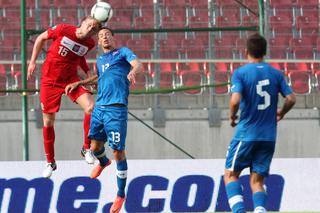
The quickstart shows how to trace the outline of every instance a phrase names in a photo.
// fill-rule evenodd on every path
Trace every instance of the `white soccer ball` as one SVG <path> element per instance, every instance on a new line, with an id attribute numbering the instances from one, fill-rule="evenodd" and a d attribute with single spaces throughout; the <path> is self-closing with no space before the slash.
<path id="1" fill-rule="evenodd" d="M 108 22 L 111 18 L 113 14 L 113 11 L 111 5 L 109 3 L 100 1 L 101 2 L 98 2 L 92 7 L 91 12 L 91 16 L 100 22 L 105 23 L 103 22 Z"/>

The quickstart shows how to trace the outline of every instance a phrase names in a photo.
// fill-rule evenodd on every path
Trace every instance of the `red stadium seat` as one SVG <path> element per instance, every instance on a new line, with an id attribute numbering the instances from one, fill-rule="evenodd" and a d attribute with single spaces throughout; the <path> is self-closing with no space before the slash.
<path id="1" fill-rule="evenodd" d="M 179 85 L 182 86 L 198 86 L 203 85 L 203 76 L 204 72 L 203 71 L 203 67 L 201 67 L 199 63 L 180 63 L 178 67 L 177 74 L 179 78 Z M 193 95 L 197 94 L 201 94 L 203 91 L 202 87 L 201 89 L 197 89 L 187 90 L 183 92 L 186 94 Z"/>
<path id="2" fill-rule="evenodd" d="M 295 4 L 295 0 L 270 0 L 270 7 L 291 7 Z"/>
<path id="3" fill-rule="evenodd" d="M 189 0 L 174 0 L 176 1 L 168 0 L 163 0 L 164 5 L 168 7 L 182 7 L 189 6 L 191 5 L 191 1 Z"/>
<path id="4" fill-rule="evenodd" d="M 239 4 L 235 1 L 231 1 L 221 0 L 217 0 L 214 2 L 218 5 L 217 6 L 221 7 L 228 6 L 236 6 Z"/>
<path id="5" fill-rule="evenodd" d="M 0 90 L 4 90 L 8 89 L 8 83 L 7 74 L 5 68 L 6 67 L 2 64 L 0 64 Z M 2 92 L 1 91 L 0 96 L 4 96 L 8 94 L 4 92 Z"/>
<path id="6" fill-rule="evenodd" d="M 208 0 L 191 0 L 191 6 L 194 8 L 208 8 Z"/>
<path id="7" fill-rule="evenodd" d="M 213 79 L 213 83 L 218 85 L 221 84 L 229 83 L 230 81 L 230 64 L 228 63 L 215 63 L 214 66 Z M 214 89 L 215 94 L 225 94 L 229 93 L 230 89 L 230 85 L 228 84 L 221 86 L 216 86 Z"/>
<path id="8" fill-rule="evenodd" d="M 246 15 L 248 16 L 244 16 L 242 17 L 241 26 L 257 26 L 258 24 L 258 18 L 254 16 L 250 15 Z"/>
<path id="9" fill-rule="evenodd" d="M 286 59 L 288 58 L 288 54 L 289 48 L 288 49 L 289 43 L 290 38 L 291 40 L 291 36 L 278 36 L 269 40 L 270 58 L 275 59 Z"/>
<path id="10" fill-rule="evenodd" d="M 153 8 L 154 2 L 153 4 L 153 0 L 134 0 L 134 4 L 140 7 L 143 6 L 147 6 L 151 7 L 152 6 Z"/>
<path id="11" fill-rule="evenodd" d="M 318 17 L 316 16 L 297 16 L 296 19 L 297 26 L 296 24 L 297 29 L 300 33 L 300 36 L 309 35 L 313 35 L 317 36 L 319 31 L 319 24 Z"/>
<path id="12" fill-rule="evenodd" d="M 257 10 L 258 8 L 258 1 L 254 0 L 244 0 L 243 3 L 248 7 L 251 9 Z"/>
<path id="13" fill-rule="evenodd" d="M 315 56 L 315 49 L 316 45 L 315 42 L 316 42 L 313 37 L 305 37 L 301 38 L 292 38 L 289 43 L 290 47 L 290 49 L 292 52 L 294 56 L 294 58 L 299 59 L 313 59 Z"/>
<path id="14" fill-rule="evenodd" d="M 292 30 L 293 22 L 292 16 L 280 15 L 276 15 L 278 16 L 270 16 L 269 19 L 269 26 L 272 31 L 273 35 L 279 36 L 277 35 L 281 34 L 285 34 L 287 35 L 292 34 Z"/>
<path id="15" fill-rule="evenodd" d="M 227 16 L 218 16 L 216 19 L 216 26 L 219 27 L 234 27 L 239 26 L 240 22 L 240 17 L 237 15 L 231 15 Z"/>
<path id="16" fill-rule="evenodd" d="M 50 22 L 50 18 L 49 13 L 50 9 L 48 8 L 43 9 L 43 7 L 40 11 L 40 29 L 46 29 L 50 27 L 51 26 Z"/>
<path id="17" fill-rule="evenodd" d="M 213 47 L 214 53 L 214 58 L 223 59 L 230 59 L 234 58 L 234 55 L 235 39 L 234 37 L 222 37 L 224 38 L 219 38 L 214 40 L 214 49 Z"/>
<path id="18" fill-rule="evenodd" d="M 74 25 L 78 24 L 78 20 L 77 17 L 73 16 L 58 16 L 54 18 L 53 23 L 55 25 L 63 23 Z"/>
<path id="19" fill-rule="evenodd" d="M 94 0 L 79 0 L 81 1 L 80 5 L 84 8 L 90 8 L 98 1 Z"/>
<path id="20" fill-rule="evenodd" d="M 163 16 L 162 18 L 161 27 L 164 28 L 181 28 L 185 27 L 185 17 L 177 16 Z"/>
<path id="21" fill-rule="evenodd" d="M 201 27 L 205 28 L 209 27 L 209 20 L 208 15 L 205 14 L 204 16 L 191 16 L 189 19 L 189 27 L 194 28 L 201 28 Z"/>
<path id="22" fill-rule="evenodd" d="M 319 5 L 319 1 L 317 0 L 295 0 L 297 1 L 296 4 L 301 7 L 307 6 L 310 7 L 318 7 Z"/>
<path id="23" fill-rule="evenodd" d="M 150 16 L 154 17 L 154 6 L 152 2 L 152 5 L 140 5 L 138 11 L 140 16 L 145 16 L 150 17 Z"/>
<path id="24" fill-rule="evenodd" d="M 10 17 L 0 17 L 0 24 L 1 30 L 19 30 L 20 28 L 20 17 L 18 16 L 14 16 Z"/>
<path id="25" fill-rule="evenodd" d="M 148 40 L 142 39 L 129 39 L 127 42 L 127 46 L 135 52 L 139 58 L 150 58 L 152 57 L 153 49 L 152 44 L 147 41 Z"/>
<path id="26" fill-rule="evenodd" d="M 76 0 L 67 0 L 69 1 L 61 0 L 52 0 L 53 6 L 58 8 L 62 6 L 74 7 L 75 6 L 79 5 L 80 1 Z M 94 5 L 93 3 L 92 6 Z"/>
<path id="27" fill-rule="evenodd" d="M 26 17 L 26 29 L 31 29 L 32 30 L 36 29 L 36 21 L 35 17 Z"/>
<path id="28" fill-rule="evenodd" d="M 134 18 L 134 23 L 133 25 L 135 29 L 144 29 L 142 28 L 153 29 L 155 27 L 154 18 L 153 16 L 139 16 Z"/>
<path id="29" fill-rule="evenodd" d="M 50 7 L 51 5 L 51 0 L 41 0 L 41 3 L 39 0 L 40 5 L 38 6 L 43 7 Z M 36 2 L 33 0 L 27 0 L 29 1 Z"/>
<path id="30" fill-rule="evenodd" d="M 116 42 L 116 46 L 125 46 L 127 45 L 127 41 L 131 39 L 131 34 L 118 33 L 119 34 L 115 34 L 114 37 Z"/>
<path id="31" fill-rule="evenodd" d="M 80 24 L 80 22 L 79 15 L 80 11 L 78 11 L 78 6 L 76 5 L 71 6 L 73 7 L 69 6 L 62 5 L 55 10 L 56 14 L 56 16 L 63 16 L 61 17 L 68 16 L 74 16 L 74 17 L 77 21 L 73 24 L 76 25 Z"/>
<path id="32" fill-rule="evenodd" d="M 108 23 L 108 27 L 112 28 L 113 29 L 128 29 L 132 28 L 131 19 L 131 17 L 129 16 L 114 16 Z"/>
<path id="33" fill-rule="evenodd" d="M 291 86 L 294 93 L 302 95 L 311 93 L 312 84 L 311 81 L 311 70 L 306 63 L 286 63 L 285 66 L 285 72 L 288 77 L 289 83 L 290 87 Z"/>
<path id="34" fill-rule="evenodd" d="M 171 7 L 166 7 L 166 12 L 167 16 L 176 16 L 184 18 L 186 17 L 186 7 L 184 6 L 185 7 L 177 6 L 173 6 Z"/>
<path id="35" fill-rule="evenodd" d="M 237 58 L 241 59 L 245 59 L 246 57 L 245 53 L 246 45 L 246 40 L 248 39 L 244 38 L 237 38 L 235 44 L 236 42 L 235 49 L 235 53 L 237 56 Z"/>
<path id="36" fill-rule="evenodd" d="M 193 58 L 201 59 L 206 58 L 206 47 L 202 41 L 203 40 L 197 39 L 183 39 L 181 42 L 181 51 L 186 57 L 187 58 Z"/>
<path id="37" fill-rule="evenodd" d="M 173 59 L 181 58 L 180 55 L 180 46 L 178 45 L 179 41 L 174 38 L 167 38 L 169 39 L 160 40 L 160 49 L 159 47 L 160 53 L 160 58 L 166 59 L 170 59 L 175 58 Z"/>
<path id="38" fill-rule="evenodd" d="M 150 64 L 150 71 L 149 69 L 151 80 L 152 80 L 151 85 L 153 87 L 157 87 L 157 82 L 159 82 L 159 88 L 162 89 L 172 89 L 174 88 L 175 80 L 175 71 L 174 64 L 170 63 L 160 63 L 159 65 L 157 64 Z"/>

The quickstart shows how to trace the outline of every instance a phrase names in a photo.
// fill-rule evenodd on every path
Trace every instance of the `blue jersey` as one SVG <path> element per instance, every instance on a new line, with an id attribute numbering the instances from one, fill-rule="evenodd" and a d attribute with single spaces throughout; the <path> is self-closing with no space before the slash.
<path id="1" fill-rule="evenodd" d="M 96 101 L 96 105 L 101 106 L 105 106 L 113 104 L 121 104 L 128 105 L 128 100 L 130 81 L 126 78 L 131 69 L 131 65 L 129 62 L 137 58 L 137 56 L 129 49 L 125 47 L 121 47 L 113 50 L 98 57 L 96 62 L 98 73 L 98 92 Z"/>
<path id="2" fill-rule="evenodd" d="M 239 123 L 237 124 L 234 136 L 234 140 L 251 141 L 276 141 L 277 117 L 278 93 L 285 97 L 293 92 L 286 82 L 282 73 L 266 63 L 251 63 L 240 67 L 240 68 L 235 71 L 232 77 L 232 83 L 231 92 L 241 93 L 240 111 L 241 111 Z"/>

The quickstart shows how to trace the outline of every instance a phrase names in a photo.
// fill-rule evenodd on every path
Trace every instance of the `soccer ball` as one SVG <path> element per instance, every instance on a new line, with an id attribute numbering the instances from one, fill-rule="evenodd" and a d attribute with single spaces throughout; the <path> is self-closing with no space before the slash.
<path id="1" fill-rule="evenodd" d="M 101 2 L 98 2 L 92 7 L 91 12 L 91 16 L 100 22 L 105 23 L 103 22 L 108 22 L 111 18 L 113 14 L 113 11 L 111 5 L 109 3 L 100 1 Z"/>

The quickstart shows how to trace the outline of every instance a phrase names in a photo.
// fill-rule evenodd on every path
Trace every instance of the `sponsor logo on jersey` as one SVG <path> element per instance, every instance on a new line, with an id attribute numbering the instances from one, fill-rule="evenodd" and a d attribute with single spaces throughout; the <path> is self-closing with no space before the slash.
<path id="1" fill-rule="evenodd" d="M 74 41 L 65 36 L 64 36 L 61 41 L 61 44 L 68 49 L 74 53 L 79 56 L 83 56 L 87 53 L 88 49 L 88 47 Z"/>

